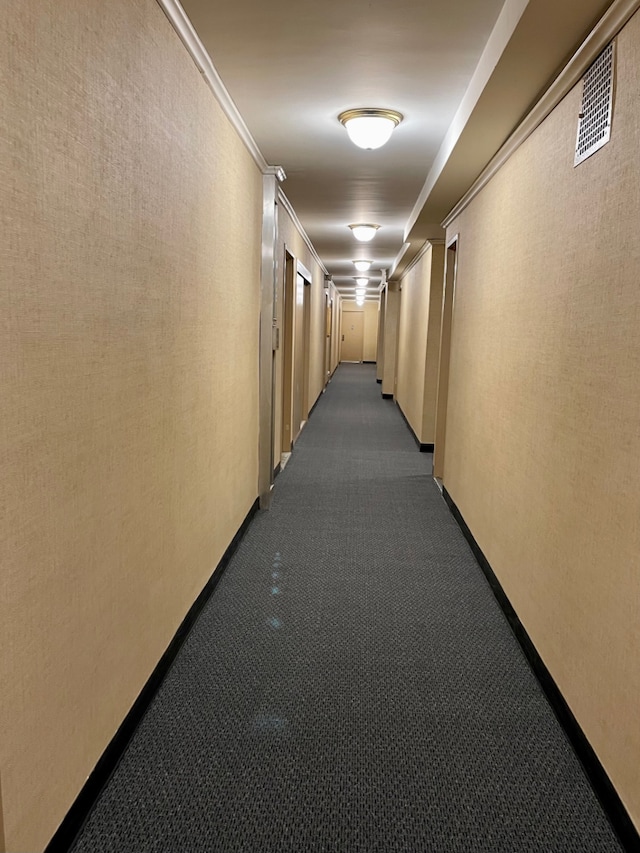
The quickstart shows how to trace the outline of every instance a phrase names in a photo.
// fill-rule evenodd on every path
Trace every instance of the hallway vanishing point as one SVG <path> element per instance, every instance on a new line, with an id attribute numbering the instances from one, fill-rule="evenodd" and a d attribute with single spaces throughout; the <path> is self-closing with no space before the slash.
<path id="1" fill-rule="evenodd" d="M 372 365 L 341 364 L 296 444 L 292 459 L 276 481 L 271 511 L 257 514 L 74 845 L 74 853 L 201 853 L 400 851 L 538 853 L 604 853 L 621 849 L 585 775 L 431 475 L 431 454 L 419 453 L 394 401 L 382 400 Z"/>

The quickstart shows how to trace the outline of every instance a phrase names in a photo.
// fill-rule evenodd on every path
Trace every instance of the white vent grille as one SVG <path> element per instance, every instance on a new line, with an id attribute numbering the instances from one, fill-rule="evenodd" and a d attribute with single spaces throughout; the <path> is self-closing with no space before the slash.
<path id="1" fill-rule="evenodd" d="M 613 100 L 614 66 L 614 45 L 612 42 L 590 66 L 583 79 L 583 92 L 581 112 L 579 117 L 574 166 L 579 164 L 608 142 L 610 138 Z"/>

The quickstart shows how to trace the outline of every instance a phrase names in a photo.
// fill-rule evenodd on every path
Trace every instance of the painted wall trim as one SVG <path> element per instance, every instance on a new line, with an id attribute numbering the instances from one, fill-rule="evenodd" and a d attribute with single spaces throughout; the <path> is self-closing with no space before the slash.
<path id="1" fill-rule="evenodd" d="M 231 123 L 262 173 L 275 175 L 281 183 L 286 177 L 283 167 L 278 166 L 270 166 L 266 161 L 233 100 L 223 83 L 215 67 L 211 58 L 195 30 L 179 0 L 156 0 L 169 20 L 209 86 L 225 114 Z"/>
<path id="2" fill-rule="evenodd" d="M 416 202 L 405 226 L 404 239 L 407 240 L 425 204 L 453 151 L 500 58 L 504 52 L 530 0 L 506 0 L 475 69 L 470 82 L 442 143 Z"/>
<path id="3" fill-rule="evenodd" d="M 67 853 L 84 825 L 102 790 L 109 780 L 142 719 L 199 615 L 209 599 L 258 510 L 259 501 L 257 497 L 210 578 L 190 608 L 162 656 L 117 731 L 108 745 L 46 848 L 44 853 Z"/>
<path id="4" fill-rule="evenodd" d="M 312 274 L 300 260 L 296 259 L 296 264 L 297 274 L 301 275 L 305 281 L 311 284 L 313 280 Z"/>
<path id="5" fill-rule="evenodd" d="M 560 724 L 568 737 L 603 808 L 625 851 L 640 851 L 640 835 L 600 761 L 552 676 L 542 659 L 507 596 L 500 582 L 447 489 L 443 486 L 442 495 L 450 511 L 460 528 L 489 584 L 491 589 L 547 698 Z"/>
<path id="6" fill-rule="evenodd" d="M 401 283 L 405 277 L 423 258 L 431 247 L 437 245 L 444 245 L 444 238 L 428 238 L 419 251 L 409 264 L 404 268 L 398 279 Z"/>
<path id="7" fill-rule="evenodd" d="M 404 242 L 395 258 L 394 259 L 389 270 L 388 280 L 394 279 L 393 278 L 395 271 L 399 266 L 405 255 L 411 247 L 411 242 Z"/>
<path id="8" fill-rule="evenodd" d="M 290 202 L 284 193 L 281 187 L 278 187 L 277 200 L 287 212 L 292 220 L 294 225 L 299 233 L 316 262 L 327 276 L 329 275 L 328 271 L 319 256 L 316 250 L 301 223 Z"/>
<path id="9" fill-rule="evenodd" d="M 601 52 L 620 31 L 640 7 L 640 0 L 616 0 L 614 2 L 544 94 L 490 161 L 473 184 L 442 222 L 442 227 L 447 228 L 456 217 L 468 206 L 507 161 L 579 81 L 586 70 Z"/>

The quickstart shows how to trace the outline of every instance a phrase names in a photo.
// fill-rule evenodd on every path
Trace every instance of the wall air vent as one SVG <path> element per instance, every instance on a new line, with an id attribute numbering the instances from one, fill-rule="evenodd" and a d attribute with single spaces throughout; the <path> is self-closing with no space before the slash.
<path id="1" fill-rule="evenodd" d="M 581 111 L 579 117 L 574 163 L 575 167 L 594 153 L 610 140 L 614 81 L 614 45 L 612 41 L 588 69 L 583 79 L 583 91 Z"/>

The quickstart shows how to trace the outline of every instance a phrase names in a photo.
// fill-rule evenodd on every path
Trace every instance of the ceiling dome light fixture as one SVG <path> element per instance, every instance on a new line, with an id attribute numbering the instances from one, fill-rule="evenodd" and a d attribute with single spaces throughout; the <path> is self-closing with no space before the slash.
<path id="1" fill-rule="evenodd" d="M 356 304 L 359 306 L 363 305 L 365 300 L 365 297 L 363 296 L 356 296 Z"/>
<path id="2" fill-rule="evenodd" d="M 361 242 L 368 242 L 372 240 L 380 226 L 375 224 L 365 223 L 358 223 L 356 224 L 352 224 L 348 226 L 352 231 L 355 238 Z"/>
<path id="3" fill-rule="evenodd" d="M 356 277 L 355 280 L 358 287 L 365 287 L 367 286 L 369 281 L 368 278 L 364 277 Z"/>
<path id="4" fill-rule="evenodd" d="M 360 148 L 372 150 L 379 148 L 387 142 L 396 126 L 402 121 L 403 117 L 401 113 L 393 110 L 374 108 L 358 108 L 344 111 L 338 116 L 338 120 L 344 125 L 352 142 Z"/>
<path id="5" fill-rule="evenodd" d="M 354 260 L 353 262 L 357 270 L 363 272 L 369 270 L 373 262 L 369 260 Z"/>
<path id="6" fill-rule="evenodd" d="M 357 297 L 364 297 L 366 294 L 366 288 L 362 287 L 358 287 L 355 289 L 355 293 Z"/>

